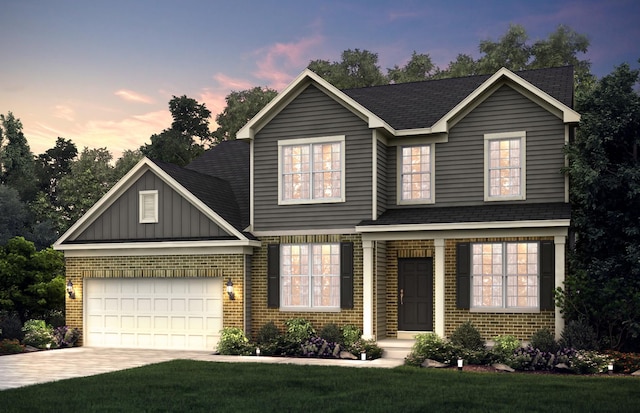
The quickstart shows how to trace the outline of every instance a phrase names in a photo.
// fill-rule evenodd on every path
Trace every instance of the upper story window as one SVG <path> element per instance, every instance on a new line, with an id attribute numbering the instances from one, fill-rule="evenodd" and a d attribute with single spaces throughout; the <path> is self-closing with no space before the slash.
<path id="1" fill-rule="evenodd" d="M 278 141 L 279 157 L 279 204 L 319 203 L 330 202 L 344 202 L 345 198 L 344 189 L 345 185 L 344 162 L 344 136 L 327 137 Z"/>
<path id="2" fill-rule="evenodd" d="M 313 309 L 340 309 L 340 244 L 336 243 L 329 244 L 282 244 L 280 250 L 281 254 L 280 261 L 281 308 L 302 310 Z"/>
<path id="3" fill-rule="evenodd" d="M 139 223 L 158 223 L 158 190 L 146 190 L 139 192 Z"/>
<path id="4" fill-rule="evenodd" d="M 514 200 L 524 200 L 526 196 L 526 131 L 488 134 L 484 134 L 485 150 L 485 201 Z"/>
<path id="5" fill-rule="evenodd" d="M 433 145 L 417 145 L 415 146 L 405 146 L 400 148 L 399 155 L 399 163 L 400 167 L 399 180 L 399 204 L 424 203 L 431 203 L 434 201 L 433 192 L 434 172 L 433 174 Z"/>
<path id="6" fill-rule="evenodd" d="M 539 244 L 535 242 L 506 242 L 504 243 L 484 243 L 472 244 L 471 287 L 471 308 L 480 309 L 507 309 L 534 310 L 539 308 Z"/>

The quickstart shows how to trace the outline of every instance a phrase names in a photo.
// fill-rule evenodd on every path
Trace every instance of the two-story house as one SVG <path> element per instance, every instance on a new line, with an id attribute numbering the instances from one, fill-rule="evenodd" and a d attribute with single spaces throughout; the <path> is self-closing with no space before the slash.
<path id="1" fill-rule="evenodd" d="M 359 325 L 366 338 L 404 337 L 429 330 L 448 337 L 458 325 L 470 319 L 487 340 L 498 334 L 513 334 L 526 341 L 537 329 L 550 328 L 558 337 L 565 324 L 554 303 L 553 290 L 564 281 L 566 241 L 570 219 L 567 178 L 560 172 L 567 162 L 562 148 L 569 141 L 580 116 L 573 110 L 573 68 L 563 67 L 514 73 L 503 68 L 493 75 L 437 80 L 340 91 L 311 71 L 305 71 L 238 132 L 238 141 L 223 142 L 183 169 L 145 158 L 54 245 L 65 252 L 70 293 L 67 302 L 67 324 L 83 329 L 85 345 L 167 348 L 213 348 L 223 326 L 237 326 L 254 335 L 264 323 L 303 316 L 318 328 L 327 323 Z"/>

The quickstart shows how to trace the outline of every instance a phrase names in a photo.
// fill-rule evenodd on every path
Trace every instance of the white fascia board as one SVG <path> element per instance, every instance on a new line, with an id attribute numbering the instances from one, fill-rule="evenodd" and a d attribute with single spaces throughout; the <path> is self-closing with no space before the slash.
<path id="1" fill-rule="evenodd" d="M 314 235 L 331 235 L 354 234 L 358 233 L 354 227 L 347 228 L 323 229 L 313 229 L 291 230 L 278 230 L 262 231 L 258 230 L 251 233 L 259 238 L 261 237 L 284 236 L 300 236 L 313 234 Z"/>
<path id="2" fill-rule="evenodd" d="M 539 99 L 550 105 L 560 111 L 563 115 L 563 122 L 568 123 L 577 123 L 580 119 L 580 115 L 575 111 L 540 89 L 509 70 L 503 67 L 495 73 L 452 109 L 433 125 L 431 128 L 434 133 L 448 131 L 448 122 L 472 103 L 490 88 L 503 78 L 508 79 L 529 92 Z"/>
<path id="3" fill-rule="evenodd" d="M 259 248 L 262 244 L 258 241 L 178 241 L 162 242 L 151 243 L 153 242 L 128 243 L 90 244 L 80 244 L 64 245 L 60 248 L 64 253 L 65 257 L 86 257 L 109 256 L 185 255 L 206 255 L 239 254 L 252 255 L 255 248 Z"/>
<path id="4" fill-rule="evenodd" d="M 369 128 L 382 128 L 395 135 L 395 130 L 384 121 L 331 84 L 309 69 L 305 69 L 281 92 L 238 131 L 236 135 L 237 139 L 253 139 L 261 126 L 264 118 L 273 117 L 274 113 L 279 112 L 290 100 L 290 95 L 297 95 L 301 89 L 313 82 L 328 95 L 339 102 L 346 107 L 357 113 L 367 121 Z"/>
<path id="5" fill-rule="evenodd" d="M 405 232 L 426 231 L 441 231 L 464 230 L 501 229 L 526 228 L 569 227 L 570 219 L 559 219 L 557 220 L 539 220 L 517 221 L 472 222 L 466 223 L 419 224 L 397 225 L 390 225 L 386 226 L 382 225 L 356 226 L 356 232 L 361 233 Z"/>

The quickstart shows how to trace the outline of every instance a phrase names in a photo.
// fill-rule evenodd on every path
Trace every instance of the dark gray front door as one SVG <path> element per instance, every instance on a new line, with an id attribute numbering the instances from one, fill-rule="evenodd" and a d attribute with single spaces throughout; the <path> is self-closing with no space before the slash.
<path id="1" fill-rule="evenodd" d="M 404 331 L 433 331 L 433 263 L 432 258 L 408 258 L 406 259 L 398 259 L 398 329 Z"/>

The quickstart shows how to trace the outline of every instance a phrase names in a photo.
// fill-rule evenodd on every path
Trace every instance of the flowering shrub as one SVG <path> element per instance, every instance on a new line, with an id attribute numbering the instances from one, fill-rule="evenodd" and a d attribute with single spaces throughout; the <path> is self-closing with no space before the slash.
<path id="1" fill-rule="evenodd" d="M 506 359 L 506 363 L 515 370 L 532 371 L 549 371 L 553 369 L 557 363 L 556 360 L 556 354 L 548 352 L 544 352 L 536 348 L 529 346 L 516 349 L 512 355 Z"/>
<path id="2" fill-rule="evenodd" d="M 70 328 L 67 326 L 63 326 L 56 328 L 53 332 L 54 341 L 57 347 L 63 348 L 68 347 L 73 347 L 78 340 L 80 336 L 80 331 L 76 328 Z"/>
<path id="3" fill-rule="evenodd" d="M 338 358 L 340 353 L 340 345 L 334 342 L 330 342 L 320 337 L 312 337 L 302 344 L 302 355 L 306 357 L 329 357 Z"/>
<path id="4" fill-rule="evenodd" d="M 46 324 L 44 320 L 29 320 L 24 323 L 22 330 L 25 334 L 23 341 L 24 344 L 27 345 L 42 349 L 47 348 L 47 345 L 55 345 L 52 328 Z"/>
<path id="5" fill-rule="evenodd" d="M 611 357 L 594 351 L 582 350 L 578 350 L 574 356 L 569 359 L 569 367 L 574 373 L 581 374 L 594 374 L 606 372 L 608 368 L 608 364 L 612 361 Z"/>
<path id="6" fill-rule="evenodd" d="M 606 354 L 612 358 L 614 363 L 614 371 L 629 374 L 634 372 L 640 370 L 640 353 L 624 353 L 613 351 L 608 351 Z"/>
<path id="7" fill-rule="evenodd" d="M 452 364 L 454 360 L 457 360 L 456 349 L 451 343 L 445 340 L 434 333 L 424 333 L 422 334 L 418 334 L 415 338 L 415 342 L 410 353 L 405 359 L 405 364 L 416 366 L 420 366 L 425 359 L 432 359 L 447 364 Z"/>

